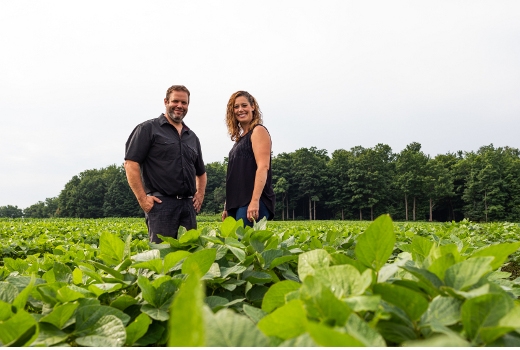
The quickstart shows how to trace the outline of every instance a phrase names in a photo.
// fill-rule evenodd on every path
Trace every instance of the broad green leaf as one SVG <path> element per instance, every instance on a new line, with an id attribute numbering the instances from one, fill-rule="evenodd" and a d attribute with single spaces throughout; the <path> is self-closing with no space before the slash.
<path id="1" fill-rule="evenodd" d="M 171 268 L 175 266 L 176 264 L 190 255 L 191 255 L 191 253 L 186 251 L 178 251 L 167 254 L 164 259 L 164 271 L 165 273 L 169 272 Z"/>
<path id="2" fill-rule="evenodd" d="M 461 320 L 461 313 L 462 301 L 454 298 L 437 296 L 430 304 L 426 312 L 422 315 L 421 320 L 421 325 L 426 325 L 430 324 L 434 320 L 444 326 L 449 326 L 458 322 Z"/>
<path id="3" fill-rule="evenodd" d="M 204 298 L 204 301 L 208 306 L 211 309 L 215 312 L 214 308 L 225 305 L 225 304 L 229 303 L 229 300 L 223 297 L 217 296 L 209 296 Z"/>
<path id="4" fill-rule="evenodd" d="M 204 288 L 200 280 L 202 272 L 198 270 L 197 265 L 189 269 L 191 273 L 185 282 L 180 288 L 170 308 L 170 318 L 168 322 L 169 337 L 168 340 L 168 346 L 205 346 L 205 338 L 203 309 L 204 303 Z M 212 248 L 213 254 L 216 254 L 216 250 Z"/>
<path id="5" fill-rule="evenodd" d="M 123 325 L 123 330 L 125 325 L 130 321 L 130 316 L 129 316 L 120 310 L 112 307 L 100 305 L 90 305 L 88 306 L 82 306 L 77 309 L 76 315 L 76 319 L 75 334 L 79 336 L 83 336 L 89 334 L 99 326 L 98 321 L 104 317 L 109 315 L 114 316 L 120 319 Z"/>
<path id="6" fill-rule="evenodd" d="M 72 272 L 70 268 L 64 264 L 58 262 L 54 262 L 53 270 L 54 272 L 55 279 L 57 282 L 61 282 L 69 284 L 71 284 L 73 280 Z"/>
<path id="7" fill-rule="evenodd" d="M 263 217 L 260 221 L 256 222 L 256 220 L 253 225 L 253 229 L 256 231 L 266 230 L 267 222 L 267 217 Z"/>
<path id="8" fill-rule="evenodd" d="M 334 254 L 330 254 L 331 258 L 331 264 L 332 266 L 337 265 L 343 265 L 347 264 L 356 267 L 360 273 L 363 273 L 368 267 L 364 265 L 364 264 L 357 260 L 355 260 L 341 253 L 332 253 Z"/>
<path id="9" fill-rule="evenodd" d="M 27 330 L 16 339 L 7 344 L 3 345 L 6 347 L 22 347 L 26 346 L 31 345 L 38 335 L 38 327 L 35 323 Z"/>
<path id="10" fill-rule="evenodd" d="M 520 242 L 516 242 L 514 243 L 502 243 L 490 246 L 482 249 L 472 254 L 470 258 L 479 257 L 491 256 L 495 258 L 491 263 L 492 270 L 495 270 L 502 266 L 508 257 L 510 255 L 517 251 L 520 247 Z"/>
<path id="11" fill-rule="evenodd" d="M 383 337 L 387 341 L 395 343 L 400 344 L 406 341 L 415 340 L 417 337 L 413 329 L 413 328 L 395 322 L 387 321 L 380 321 L 377 325 L 377 330 Z"/>
<path id="12" fill-rule="evenodd" d="M 79 268 L 75 268 L 73 271 L 73 283 L 77 285 L 79 284 L 83 284 L 83 275 L 82 271 Z"/>
<path id="13" fill-rule="evenodd" d="M 315 275 L 321 282 L 332 290 L 337 298 L 341 298 L 353 295 L 362 295 L 372 282 L 372 275 L 370 270 L 365 271 L 362 275 L 353 265 L 335 265 L 323 268 L 319 268 L 315 270 Z"/>
<path id="14" fill-rule="evenodd" d="M 147 331 L 145 335 L 137 340 L 134 344 L 134 346 L 146 346 L 148 345 L 157 343 L 162 337 L 166 332 L 166 328 L 159 322 L 152 322 L 149 326 Z"/>
<path id="15" fill-rule="evenodd" d="M 443 285 L 442 281 L 433 273 L 425 269 L 421 269 L 414 267 L 405 265 L 400 267 L 405 270 L 414 276 L 419 280 L 419 284 L 423 289 L 427 291 L 430 296 L 434 297 L 438 295 L 440 287 Z"/>
<path id="16" fill-rule="evenodd" d="M 100 284 L 93 284 L 89 285 L 88 290 L 95 294 L 98 297 L 103 294 L 112 292 L 118 290 L 122 288 L 122 284 L 118 283 L 104 283 Z"/>
<path id="17" fill-rule="evenodd" d="M 258 322 L 258 327 L 262 332 L 268 336 L 276 336 L 283 339 L 287 339 L 292 338 L 304 333 L 307 327 L 307 319 L 305 311 L 303 307 L 303 302 L 299 300 L 293 300 L 278 309 L 263 318 Z"/>
<path id="18" fill-rule="evenodd" d="M 54 308 L 54 310 L 49 314 L 41 318 L 39 322 L 44 322 L 52 324 L 58 328 L 58 329 L 62 329 L 63 327 L 72 316 L 75 310 L 78 308 L 79 304 L 75 303 L 67 303 Z"/>
<path id="19" fill-rule="evenodd" d="M 164 282 L 156 289 L 155 298 L 155 305 L 159 308 L 168 308 L 172 302 L 174 294 L 177 290 L 177 282 L 173 280 L 169 280 Z"/>
<path id="20" fill-rule="evenodd" d="M 221 227 L 221 236 L 223 237 L 227 237 L 231 235 L 237 227 L 237 223 L 235 219 L 233 217 L 229 216 L 222 222 Z"/>
<path id="21" fill-rule="evenodd" d="M 126 327 L 126 341 L 125 346 L 131 346 L 139 339 L 145 335 L 148 330 L 149 326 L 152 322 L 150 318 L 146 314 L 142 313 L 132 322 Z"/>
<path id="22" fill-rule="evenodd" d="M 216 255 L 216 249 L 212 248 L 213 249 L 206 249 L 198 251 L 187 257 L 182 266 L 182 274 L 189 274 L 194 272 L 194 268 L 203 276 L 208 272 L 212 265 L 215 261 Z"/>
<path id="23" fill-rule="evenodd" d="M 70 302 L 74 301 L 80 298 L 84 298 L 85 296 L 83 293 L 73 290 L 68 286 L 66 286 L 61 288 L 57 291 L 56 298 L 59 302 L 63 303 Z"/>
<path id="24" fill-rule="evenodd" d="M 82 272 L 82 273 L 86 275 L 94 280 L 99 283 L 103 283 L 104 282 L 100 274 L 97 273 L 91 270 L 84 266 L 79 266 L 79 268 Z"/>
<path id="25" fill-rule="evenodd" d="M 477 288 L 469 290 L 468 292 L 464 292 L 462 291 L 456 290 L 450 287 L 443 287 L 441 288 L 451 296 L 460 300 L 464 300 L 469 299 L 486 294 L 487 294 L 493 291 L 491 291 L 491 286 L 490 284 L 486 284 Z M 499 287 L 497 286 L 497 288 L 501 288 Z"/>
<path id="26" fill-rule="evenodd" d="M 268 274 L 264 272 L 256 271 L 245 271 L 243 274 L 243 279 L 253 284 L 266 283 L 270 282 L 273 278 Z"/>
<path id="27" fill-rule="evenodd" d="M 262 310 L 249 305 L 250 304 L 244 304 L 243 307 L 244 313 L 249 317 L 250 317 L 253 322 L 257 324 L 261 319 L 268 315 L 269 314 Z"/>
<path id="28" fill-rule="evenodd" d="M 202 278 L 202 280 L 213 280 L 216 278 L 217 278 L 221 277 L 221 273 L 220 271 L 219 264 L 215 262 L 215 263 L 212 264 L 209 270 Z"/>
<path id="29" fill-rule="evenodd" d="M 336 331 L 322 324 L 315 323 L 313 322 L 309 322 L 307 328 L 309 333 L 312 338 L 318 345 L 326 347 L 364 347 L 364 344 L 349 334 Z"/>
<path id="30" fill-rule="evenodd" d="M 430 252 L 433 247 L 434 243 L 426 238 L 421 236 L 415 235 L 412 240 L 411 247 L 414 252 L 420 255 L 425 258 L 426 257 L 430 254 Z"/>
<path id="31" fill-rule="evenodd" d="M 76 343 L 82 346 L 101 347 L 120 347 L 124 345 L 126 341 L 126 331 L 123 322 L 117 317 L 113 315 L 104 315 L 96 321 L 84 336 L 76 338 Z"/>
<path id="32" fill-rule="evenodd" d="M 360 296 L 353 296 L 343 300 L 354 312 L 367 311 L 376 311 L 378 308 L 381 301 L 381 296 L 379 295 L 370 296 L 366 295 Z"/>
<path id="33" fill-rule="evenodd" d="M 139 262 L 132 265 L 132 267 L 137 268 L 141 268 L 151 270 L 159 274 L 162 272 L 163 266 L 163 260 L 161 259 L 154 259 L 147 261 L 143 262 Z"/>
<path id="34" fill-rule="evenodd" d="M 347 304 L 337 299 L 330 289 L 328 288 L 319 281 L 316 276 L 308 276 L 304 282 L 299 292 L 300 299 L 304 302 L 306 311 L 309 316 L 313 318 L 328 322 L 333 322 L 338 326 L 343 326 L 347 320 L 352 311 L 347 305 Z"/>
<path id="35" fill-rule="evenodd" d="M 310 333 L 305 333 L 301 335 L 300 336 L 283 341 L 279 346 L 280 347 L 297 347 L 301 348 L 302 347 L 317 347 L 318 345 L 312 338 L 309 334 Z"/>
<path id="36" fill-rule="evenodd" d="M 126 309 L 128 307 L 137 303 L 137 300 L 129 295 L 124 294 L 120 296 L 109 305 L 122 311 Z"/>
<path id="37" fill-rule="evenodd" d="M 14 314 L 14 312 L 12 310 L 12 305 L 0 300 L 0 322 L 5 321 L 12 317 Z"/>
<path id="38" fill-rule="evenodd" d="M 485 327 L 493 327 L 498 326 L 500 319 L 508 314 L 514 307 L 514 302 L 508 295 L 504 293 L 498 294 L 487 294 L 470 299 L 464 302 L 461 310 L 462 322 L 468 338 L 472 340 L 476 339 L 481 329 Z"/>
<path id="39" fill-rule="evenodd" d="M 155 307 L 150 304 L 143 304 L 140 310 L 151 318 L 160 321 L 165 321 L 169 320 L 170 316 L 167 311 L 167 307 L 166 309 L 160 308 Z"/>
<path id="40" fill-rule="evenodd" d="M 123 252 L 123 260 L 131 258 L 130 257 L 131 251 L 131 247 L 132 235 L 130 234 L 126 237 L 125 244 Z M 114 277 L 116 277 L 115 275 Z"/>
<path id="41" fill-rule="evenodd" d="M 22 310 L 24 309 L 31 292 L 35 283 L 35 278 L 33 273 L 29 285 L 22 290 L 16 297 L 13 302 L 13 306 L 18 310 Z"/>
<path id="42" fill-rule="evenodd" d="M 409 340 L 402 343 L 401 342 L 401 346 L 406 347 L 412 347 L 416 348 L 429 347 L 435 348 L 452 347 L 465 347 L 470 348 L 471 344 L 459 336 L 455 336 L 443 334 L 434 335 L 429 338 L 425 339 L 417 340 Z"/>
<path id="43" fill-rule="evenodd" d="M 434 261 L 433 262 L 427 269 L 429 271 L 435 274 L 440 280 L 444 280 L 445 278 L 445 273 L 448 268 L 452 266 L 456 263 L 456 260 L 453 254 L 449 253 L 447 254 L 442 256 Z"/>
<path id="44" fill-rule="evenodd" d="M 237 257 L 240 262 L 244 262 L 244 261 L 246 258 L 246 254 L 243 249 L 234 247 L 232 246 L 227 246 L 228 249 Z"/>
<path id="45" fill-rule="evenodd" d="M 125 249 L 125 243 L 120 239 L 116 236 L 112 234 L 105 231 L 101 235 L 99 241 L 99 249 L 101 254 L 101 258 L 107 262 L 112 263 L 117 262 L 113 265 L 116 265 L 123 261 L 124 257 Z M 105 258 L 109 257 L 110 259 Z"/>
<path id="46" fill-rule="evenodd" d="M 179 238 L 179 242 L 182 244 L 188 243 L 191 242 L 197 242 L 199 235 L 200 237 L 200 232 L 194 229 L 191 229 L 185 233 Z"/>
<path id="47" fill-rule="evenodd" d="M 37 339 L 30 345 L 35 346 L 42 346 L 49 347 L 59 343 L 66 340 L 69 336 L 69 335 L 55 326 L 48 323 L 42 322 L 38 324 L 39 329 L 39 333 Z"/>
<path id="48" fill-rule="evenodd" d="M 506 327 L 494 326 L 496 327 L 492 327 L 482 328 L 480 332 L 481 339 L 487 344 L 491 343 L 495 340 L 501 337 L 506 334 L 515 330 L 515 328 L 511 327 Z"/>
<path id="49" fill-rule="evenodd" d="M 255 323 L 245 316 L 236 313 L 228 309 L 223 309 L 214 314 L 206 308 L 205 315 L 205 336 L 206 346 L 211 347 L 264 347 L 269 345 L 267 337 L 256 327 Z"/>
<path id="50" fill-rule="evenodd" d="M 264 296 L 262 303 L 262 310 L 268 313 L 272 312 L 275 309 L 285 304 L 285 296 L 286 294 L 299 289 L 302 286 L 299 283 L 292 281 L 285 280 L 272 285 Z"/>
<path id="51" fill-rule="evenodd" d="M 351 314 L 345 326 L 346 332 L 362 343 L 366 346 L 371 347 L 385 347 L 386 343 L 384 339 L 381 335 L 358 316 L 355 314 Z"/>
<path id="52" fill-rule="evenodd" d="M 158 307 L 155 303 L 156 297 L 156 290 L 151 284 L 148 278 L 144 277 L 145 276 L 140 275 L 138 279 L 138 284 L 142 292 L 143 299 L 144 299 L 150 304 L 155 307 Z"/>
<path id="53" fill-rule="evenodd" d="M 0 282 L 0 300 L 7 303 L 12 304 L 17 296 L 19 295 L 18 289 L 13 285 L 7 282 Z"/>
<path id="54" fill-rule="evenodd" d="M 314 250 L 300 254 L 298 260 L 298 275 L 300 280 L 303 281 L 307 275 L 313 275 L 316 269 L 324 267 L 328 267 L 330 264 L 330 256 L 324 249 L 318 249 Z"/>
<path id="55" fill-rule="evenodd" d="M 384 283 L 385 284 L 376 284 L 373 289 L 375 294 L 379 294 L 383 300 L 400 308 L 413 320 L 417 320 L 428 308 L 429 304 L 426 298 L 425 298 L 420 294 L 409 289 L 408 288 L 396 285 Z"/>
<path id="56" fill-rule="evenodd" d="M 250 245 L 253 247 L 256 252 L 261 253 L 263 252 L 265 248 L 264 243 L 263 243 L 257 239 L 255 238 L 257 237 L 252 237 L 250 241 Z"/>
<path id="57" fill-rule="evenodd" d="M 275 267 L 287 262 L 291 261 L 298 260 L 298 255 L 287 255 L 289 256 L 284 256 L 276 258 L 271 262 L 270 267 L 272 269 Z"/>
<path id="58" fill-rule="evenodd" d="M 161 258 L 159 249 L 153 249 L 143 252 L 134 255 L 130 258 L 136 262 L 143 262 Z"/>
<path id="59" fill-rule="evenodd" d="M 244 272 L 244 271 L 248 268 L 240 264 L 237 264 L 233 266 L 228 268 L 222 267 L 220 269 L 222 278 L 226 278 L 231 275 L 234 274 L 239 274 Z"/>
<path id="60" fill-rule="evenodd" d="M 4 344 L 8 344 L 15 341 L 21 337 L 29 330 L 36 325 L 36 321 L 29 313 L 24 310 L 19 310 L 15 315 L 8 320 L 0 323 L 0 341 Z M 22 346 L 26 344 L 22 344 L 17 346 Z M 37 335 L 35 332 L 35 335 L 35 339 Z"/>
<path id="61" fill-rule="evenodd" d="M 96 262 L 94 261 L 89 261 L 98 269 L 100 269 L 106 272 L 115 278 L 119 279 L 120 280 L 124 280 L 124 276 L 118 271 L 107 266 Z"/>
<path id="62" fill-rule="evenodd" d="M 477 283 L 480 279 L 483 276 L 492 270 L 490 263 L 495 258 L 491 257 L 478 257 L 474 258 L 470 258 L 462 262 L 456 264 L 448 268 L 445 273 L 445 281 L 446 285 L 452 287 L 456 290 L 463 290 Z"/>
<path id="63" fill-rule="evenodd" d="M 500 320 L 499 325 L 499 326 L 506 327 L 520 328 L 520 306 L 516 306 Z"/>
<path id="64" fill-rule="evenodd" d="M 358 260 L 367 266 L 373 268 L 375 271 L 379 271 L 383 265 L 387 262 L 393 251 L 396 239 L 393 229 L 393 224 L 389 215 L 381 215 L 368 227 L 364 233 L 359 236 L 355 248 L 355 253 Z"/>
<path id="65" fill-rule="evenodd" d="M 274 249 L 271 249 L 261 252 L 261 256 L 263 257 L 265 263 L 264 264 L 263 268 L 266 269 L 270 268 L 270 264 L 277 258 L 279 258 L 283 256 L 283 251 L 281 250 Z"/>

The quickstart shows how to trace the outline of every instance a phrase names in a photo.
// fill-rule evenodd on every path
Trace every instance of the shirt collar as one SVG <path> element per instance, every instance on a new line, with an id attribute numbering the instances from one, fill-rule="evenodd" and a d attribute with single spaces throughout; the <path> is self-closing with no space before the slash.
<path id="1" fill-rule="evenodd" d="M 167 124 L 171 125 L 166 117 L 163 112 L 159 118 L 160 127 L 161 126 L 165 125 L 163 124 Z M 187 126 L 186 126 L 184 122 L 182 122 L 183 130 L 187 132 L 191 131 L 189 130 L 191 129 Z"/>

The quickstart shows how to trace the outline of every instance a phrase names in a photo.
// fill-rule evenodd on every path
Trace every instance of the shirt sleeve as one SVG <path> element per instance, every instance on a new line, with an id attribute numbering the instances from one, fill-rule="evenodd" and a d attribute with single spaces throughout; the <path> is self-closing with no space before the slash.
<path id="1" fill-rule="evenodd" d="M 134 161 L 140 164 L 144 162 L 148 154 L 152 141 L 150 130 L 146 125 L 140 124 L 133 130 L 128 139 L 125 146 L 125 160 L 129 160 Z"/>
<path id="2" fill-rule="evenodd" d="M 198 156 L 196 162 L 195 161 L 196 176 L 200 176 L 204 174 L 206 172 L 204 163 L 202 155 L 201 147 L 198 138 L 197 139 L 197 146 Z"/>

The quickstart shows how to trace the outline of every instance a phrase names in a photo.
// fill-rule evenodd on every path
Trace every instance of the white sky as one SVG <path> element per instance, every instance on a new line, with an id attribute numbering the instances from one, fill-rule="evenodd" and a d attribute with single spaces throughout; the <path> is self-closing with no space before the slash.
<path id="1" fill-rule="evenodd" d="M 185 121 L 200 137 L 205 162 L 222 161 L 232 147 L 224 123 L 226 105 L 230 95 L 238 90 L 247 90 L 257 98 L 264 115 L 264 123 L 272 135 L 274 154 L 313 146 L 330 151 L 357 146 L 372 147 L 379 143 L 389 144 L 396 153 L 413 141 L 421 143 L 425 152 L 431 156 L 456 150 L 473 151 L 484 145 L 520 147 L 520 1 L 346 1 L 265 1 L 51 1 L 17 1 L 2 1 L 0 9 L 0 206 L 10 204 L 24 208 L 46 198 L 59 195 L 66 182 L 83 170 L 123 163 L 125 142 L 132 129 L 141 122 L 159 116 L 164 110 L 163 98 L 168 87 L 174 84 L 184 84 L 191 90 L 191 101 Z"/>

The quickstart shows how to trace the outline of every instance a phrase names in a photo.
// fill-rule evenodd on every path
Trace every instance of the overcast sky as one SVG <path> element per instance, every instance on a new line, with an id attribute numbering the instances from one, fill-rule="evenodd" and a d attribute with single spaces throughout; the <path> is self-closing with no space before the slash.
<path id="1" fill-rule="evenodd" d="M 137 124 L 160 115 L 164 110 L 163 100 L 167 88 L 174 84 L 184 84 L 191 90 L 191 101 L 185 121 L 199 136 L 205 162 L 222 161 L 232 146 L 224 124 L 226 105 L 231 94 L 238 90 L 247 90 L 257 99 L 264 115 L 264 123 L 271 133 L 274 155 L 312 146 L 331 152 L 356 146 L 372 147 L 379 143 L 389 144 L 396 153 L 413 141 L 422 143 L 423 151 L 431 156 L 460 150 L 473 151 L 484 145 L 520 147 L 520 1 L 346 1 L 216 1 L 18 1 L 2 1 L 0 8 L 0 206 L 10 204 L 24 208 L 48 197 L 57 196 L 70 179 L 84 170 L 124 163 L 124 143 Z"/>

